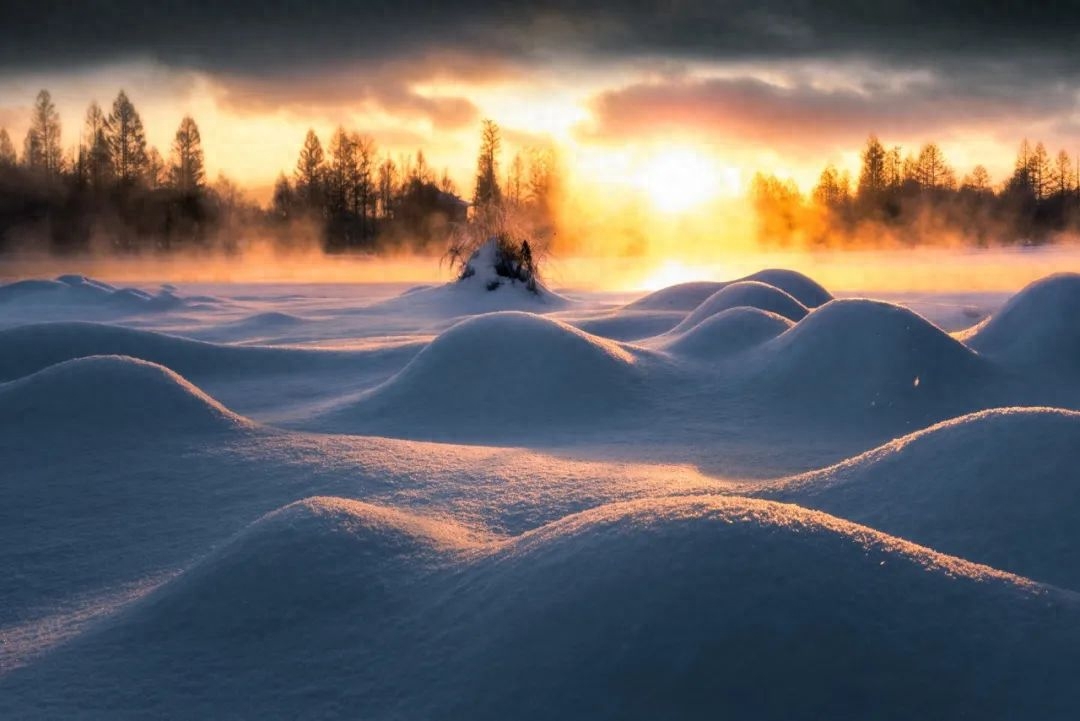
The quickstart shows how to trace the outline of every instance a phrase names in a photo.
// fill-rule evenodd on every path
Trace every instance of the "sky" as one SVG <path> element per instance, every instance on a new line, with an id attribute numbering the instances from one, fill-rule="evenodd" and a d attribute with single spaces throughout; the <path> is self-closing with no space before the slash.
<path id="1" fill-rule="evenodd" d="M 111 0 L 16 2 L 5 0 L 0 27 L 0 122 L 20 145 L 34 95 L 43 87 L 51 90 L 64 122 L 64 144 L 74 146 L 89 100 L 107 105 L 123 87 L 144 117 L 150 141 L 165 153 L 181 117 L 190 112 L 200 125 L 210 174 L 222 171 L 263 200 L 279 171 L 292 169 L 306 129 L 313 127 L 325 141 L 339 123 L 372 136 L 383 153 L 398 154 L 422 148 L 436 171 L 446 167 L 468 196 L 482 118 L 493 118 L 503 127 L 505 168 L 513 151 L 535 146 L 556 146 L 565 165 L 583 186 L 643 191 L 660 212 L 741 192 L 757 169 L 793 179 L 808 190 L 826 162 L 856 170 L 860 146 L 870 132 L 910 150 L 935 139 L 961 175 L 979 162 L 999 181 L 1010 171 L 1020 138 L 1042 139 L 1051 150 L 1079 151 L 1080 2 L 1015 3 L 996 0 L 870 3 L 851 0 L 598 2 L 544 1 L 376 2 Z"/>

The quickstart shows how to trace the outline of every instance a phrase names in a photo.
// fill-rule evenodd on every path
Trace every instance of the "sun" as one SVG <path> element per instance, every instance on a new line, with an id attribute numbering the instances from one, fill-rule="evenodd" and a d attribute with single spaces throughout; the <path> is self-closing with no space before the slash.
<path id="1" fill-rule="evenodd" d="M 731 190 L 738 181 L 737 169 L 722 167 L 706 153 L 689 148 L 673 148 L 662 150 L 644 159 L 634 173 L 634 184 L 647 194 L 657 210 L 667 213 L 679 213 L 687 211 Z"/>

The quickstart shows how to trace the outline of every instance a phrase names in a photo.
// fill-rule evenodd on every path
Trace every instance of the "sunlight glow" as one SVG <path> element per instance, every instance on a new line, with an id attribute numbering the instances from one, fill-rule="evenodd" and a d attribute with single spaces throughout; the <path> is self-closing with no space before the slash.
<path id="1" fill-rule="evenodd" d="M 674 285 L 703 279 L 700 269 L 695 269 L 677 261 L 668 260 L 664 262 L 645 278 L 641 285 L 641 289 L 648 291 L 654 291 Z"/>
<path id="2" fill-rule="evenodd" d="M 666 213 L 680 213 L 700 205 L 720 195 L 728 194 L 738 186 L 738 173 L 736 169 L 720 166 L 699 150 L 687 148 L 664 149 L 643 161 L 633 176 L 633 183 L 646 193 L 657 210 Z"/>

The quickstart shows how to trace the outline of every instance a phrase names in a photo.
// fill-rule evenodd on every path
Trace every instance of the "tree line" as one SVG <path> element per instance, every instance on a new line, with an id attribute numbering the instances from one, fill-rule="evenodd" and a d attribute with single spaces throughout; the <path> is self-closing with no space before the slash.
<path id="1" fill-rule="evenodd" d="M 76 144 L 66 149 L 61 144 L 61 119 L 49 92 L 43 89 L 36 97 L 20 153 L 6 129 L 0 127 L 0 247 L 56 251 L 109 250 L 120 252 L 161 251 L 214 245 L 230 249 L 252 234 L 272 238 L 281 246 L 311 242 L 312 237 L 328 251 L 373 251 L 405 246 L 414 250 L 441 249 L 463 232 L 515 225 L 534 235 L 550 234 L 558 174 L 554 153 L 549 149 L 530 149 L 514 156 L 504 175 L 501 171 L 501 133 L 497 124 L 487 119 L 482 126 L 475 187 L 471 203 L 461 198 L 446 168 L 436 174 L 421 149 L 413 155 L 380 154 L 372 137 L 339 126 L 325 148 L 314 130 L 307 131 L 293 172 L 280 174 L 267 208 L 248 202 L 236 185 L 223 176 L 208 182 L 199 127 L 191 116 L 182 117 L 166 156 L 148 143 L 140 114 L 122 89 L 108 110 L 91 101 Z"/>
<path id="2" fill-rule="evenodd" d="M 475 183 L 471 203 L 463 199 L 445 167 L 439 175 L 429 164 L 422 149 L 413 155 L 379 156 L 374 139 L 340 126 L 332 135 L 326 149 L 313 129 L 307 132 L 291 177 L 282 171 L 275 184 L 269 214 L 276 222 L 313 221 L 322 229 L 327 250 L 370 249 L 406 246 L 414 250 L 441 247 L 459 233 L 471 231 L 494 233 L 512 225 L 515 231 L 536 236 L 551 235 L 558 180 L 556 160 L 552 149 L 534 148 L 515 154 L 504 177 L 500 174 L 502 145 L 500 128 L 493 120 L 483 120 Z"/>
<path id="3" fill-rule="evenodd" d="M 0 128 L 0 248 L 44 249 L 56 251 L 75 251 L 95 245 L 120 251 L 152 246 L 167 250 L 175 244 L 206 242 L 222 227 L 255 210 L 243 201 L 237 186 L 221 176 L 213 185 L 207 182 L 199 127 L 191 116 L 182 117 L 166 157 L 148 143 L 142 118 L 125 92 L 120 90 L 107 113 L 96 101 L 89 103 L 76 146 L 66 149 L 61 146 L 61 119 L 48 90 L 41 90 L 33 103 L 29 127 L 19 154 L 6 128 Z"/>
<path id="4" fill-rule="evenodd" d="M 857 245 L 891 239 L 910 244 L 960 239 L 978 246 L 994 244 L 1038 244 L 1050 242 L 1063 233 L 1080 231 L 1080 157 L 1075 162 L 1064 149 L 1052 156 L 1041 141 L 1032 145 L 1026 138 L 1020 145 L 1012 174 L 997 185 L 981 163 L 960 178 L 937 143 L 927 142 L 915 153 L 905 153 L 900 146 L 887 147 L 874 135 L 869 136 L 860 154 L 861 163 L 857 179 L 829 164 L 808 196 L 804 196 L 794 182 L 759 173 L 751 183 L 750 196 L 758 221 L 759 240 L 765 245 Z"/>

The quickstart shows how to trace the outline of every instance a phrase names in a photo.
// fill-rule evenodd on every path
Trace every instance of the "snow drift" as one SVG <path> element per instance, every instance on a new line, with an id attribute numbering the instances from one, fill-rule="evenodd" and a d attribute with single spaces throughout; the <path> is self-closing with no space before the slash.
<path id="1" fill-rule="evenodd" d="M 818 411 L 828 412 L 836 408 L 859 409 L 922 408 L 939 414 L 970 401 L 970 392 L 993 373 L 992 365 L 922 317 L 904 307 L 865 299 L 833 300 L 812 312 L 789 330 L 755 350 L 750 377 L 764 389 L 782 392 L 788 400 L 811 402 Z"/>
<path id="2" fill-rule="evenodd" d="M 0 711 L 6 715 L 106 713 L 111 718 L 148 717 L 182 708 L 185 714 L 269 718 L 291 717 L 529 719 L 578 716 L 596 719 L 715 718 L 719 702 L 725 714 L 740 718 L 1070 718 L 1080 695 L 1072 681 L 1080 667 L 1080 608 L 1073 597 L 812 511 L 761 501 L 699 497 L 613 504 L 578 514 L 509 541 L 484 540 L 457 526 L 343 500 L 308 500 L 271 515 L 101 629 L 0 680 Z"/>
<path id="3" fill-rule="evenodd" d="M 589 335 L 569 325 L 534 314 L 510 311 L 477 316 L 463 321 L 439 335 L 400 372 L 350 406 L 335 411 L 325 418 L 335 430 L 359 431 L 375 421 L 378 428 L 394 427 L 452 429 L 455 433 L 574 424 L 595 420 L 632 404 L 640 380 L 635 355 L 617 343 Z"/>
<path id="4" fill-rule="evenodd" d="M 355 363 L 363 354 L 347 352 L 250 346 L 240 347 L 210 343 L 157 332 L 134 329 L 114 325 L 76 321 L 30 324 L 0 330 L 0 381 L 17 378 L 66 360 L 95 355 L 125 355 L 164 365 L 186 376 L 299 371 L 314 372 L 330 367 L 342 368 Z"/>
<path id="5" fill-rule="evenodd" d="M 806 308 L 815 308 L 832 300 L 832 296 L 814 280 L 798 272 L 784 269 L 766 269 L 732 281 L 722 282 L 712 282 L 702 281 L 679 284 L 656 291 L 628 305 L 627 308 L 641 310 L 671 310 L 692 311 L 714 294 L 730 285 L 745 282 L 759 282 L 781 290 L 795 299 Z"/>
<path id="6" fill-rule="evenodd" d="M 963 336 L 968 345 L 987 355 L 1008 363 L 1074 370 L 1080 367 L 1080 273 L 1061 273 L 1046 277 L 1029 285 L 1014 296 L 996 313 Z"/>
<path id="7" fill-rule="evenodd" d="M 985 411 L 948 421 L 904 437 L 832 467 L 793 478 L 764 495 L 822 510 L 948 553 L 1064 587 L 1080 590 L 1080 529 L 1075 522 L 1080 513 L 1080 443 L 1080 414 L 1056 409 L 1018 408 Z"/>
<path id="8" fill-rule="evenodd" d="M 26 280 L 0 285 L 0 304 L 18 304 L 32 307 L 38 305 L 76 305 L 83 309 L 94 307 L 132 312 L 171 310 L 184 304 L 184 300 L 165 287 L 153 294 L 134 288 L 117 288 L 106 283 L 79 275 L 63 275 L 54 280 Z"/>
<path id="9" fill-rule="evenodd" d="M 230 411 L 173 371 L 160 365 L 122 356 L 94 356 L 62 362 L 23 378 L 0 385 L 0 426 L 8 431 L 30 431 L 51 435 L 58 431 L 92 433 L 133 433 L 218 432 L 248 427 L 252 423 Z"/>
<path id="10" fill-rule="evenodd" d="M 792 327 L 793 323 L 785 317 L 752 307 L 734 307 L 719 312 L 692 326 L 689 330 L 667 339 L 661 347 L 675 355 L 702 360 L 714 360 L 732 356 L 757 346 L 780 335 Z"/>
<path id="11" fill-rule="evenodd" d="M 770 312 L 796 323 L 807 315 L 808 309 L 786 292 L 775 287 L 758 281 L 740 281 L 726 286 L 719 290 L 704 301 L 670 332 L 677 333 L 686 331 L 712 316 L 729 309 L 740 307 L 748 307 Z"/>

